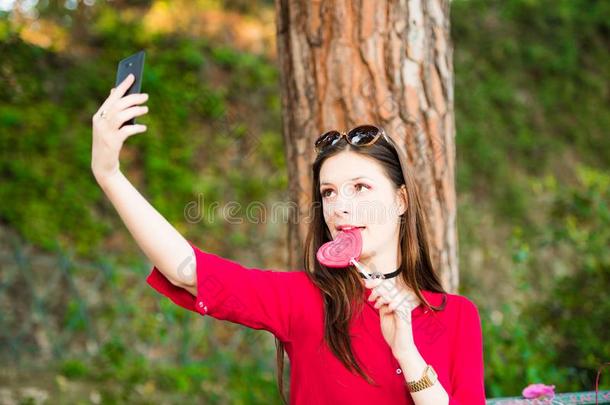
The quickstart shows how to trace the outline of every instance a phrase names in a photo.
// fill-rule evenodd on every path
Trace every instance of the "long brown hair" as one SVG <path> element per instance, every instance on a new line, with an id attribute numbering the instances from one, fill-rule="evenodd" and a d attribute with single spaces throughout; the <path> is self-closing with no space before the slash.
<path id="1" fill-rule="evenodd" d="M 407 196 L 407 210 L 401 217 L 399 240 L 401 262 L 399 275 L 407 286 L 411 288 L 425 307 L 430 310 L 439 311 L 443 310 L 446 304 L 446 299 L 441 306 L 432 306 L 422 294 L 421 290 L 445 293 L 440 280 L 433 267 L 430 257 L 426 219 L 416 183 L 404 157 L 403 158 L 391 139 L 389 144 L 383 137 L 373 145 L 365 147 L 354 147 L 343 139 L 319 153 L 313 164 L 312 201 L 310 224 L 305 242 L 304 267 L 309 278 L 322 292 L 324 304 L 324 339 L 333 353 L 347 369 L 360 375 L 370 384 L 376 384 L 362 369 L 355 358 L 348 332 L 352 315 L 362 310 L 364 289 L 357 271 L 350 265 L 350 271 L 337 271 L 320 264 L 315 257 L 318 248 L 332 238 L 323 216 L 319 174 L 322 165 L 325 160 L 343 151 L 352 151 L 376 160 L 397 189 L 405 185 Z M 278 387 L 282 400 L 286 403 L 283 391 L 284 344 L 276 338 L 276 344 Z"/>

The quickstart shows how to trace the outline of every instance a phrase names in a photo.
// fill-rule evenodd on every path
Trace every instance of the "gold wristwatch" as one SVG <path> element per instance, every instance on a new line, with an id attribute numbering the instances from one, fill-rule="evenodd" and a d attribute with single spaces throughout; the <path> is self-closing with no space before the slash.
<path id="1" fill-rule="evenodd" d="M 437 374 L 432 367 L 428 364 L 425 369 L 422 376 L 419 380 L 407 382 L 408 387 L 410 392 L 414 392 L 422 390 L 431 386 L 437 381 Z"/>

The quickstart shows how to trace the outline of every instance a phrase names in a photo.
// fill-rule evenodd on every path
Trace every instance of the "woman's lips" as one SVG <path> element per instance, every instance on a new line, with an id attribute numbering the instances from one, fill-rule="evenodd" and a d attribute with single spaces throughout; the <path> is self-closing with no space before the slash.
<path id="1" fill-rule="evenodd" d="M 366 227 L 364 226 L 351 226 L 344 225 L 346 226 L 340 226 L 336 228 L 339 231 L 347 230 L 355 228 L 363 229 Z"/>
<path id="2" fill-rule="evenodd" d="M 342 232 L 350 232 L 348 231 L 355 229 L 353 228 L 348 228 L 344 229 L 337 229 L 334 235 L 333 234 L 333 239 L 336 238 L 337 235 Z M 360 231 L 361 233 L 366 227 L 364 226 L 358 226 L 354 228 L 358 228 Z"/>

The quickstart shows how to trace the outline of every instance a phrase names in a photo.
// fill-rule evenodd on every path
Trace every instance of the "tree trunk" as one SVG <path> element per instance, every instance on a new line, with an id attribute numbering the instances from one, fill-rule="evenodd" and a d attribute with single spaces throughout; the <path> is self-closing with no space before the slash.
<path id="1" fill-rule="evenodd" d="M 288 229 L 289 268 L 302 268 L 303 243 L 306 233 L 311 183 L 311 164 L 314 159 L 313 141 L 321 132 L 331 129 L 345 130 L 359 124 L 370 123 L 380 124 L 401 147 L 416 177 L 429 222 L 432 259 L 447 291 L 456 292 L 458 285 L 458 268 L 455 189 L 454 181 L 455 165 L 452 47 L 450 40 L 448 0 L 358 1 L 333 0 L 329 1 L 276 0 L 277 45 L 281 76 L 283 130 L 288 166 L 290 198 L 296 209 Z"/>

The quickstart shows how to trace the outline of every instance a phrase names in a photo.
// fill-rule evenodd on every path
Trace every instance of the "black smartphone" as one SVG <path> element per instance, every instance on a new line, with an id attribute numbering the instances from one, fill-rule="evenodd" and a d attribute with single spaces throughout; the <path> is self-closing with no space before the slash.
<path id="1" fill-rule="evenodd" d="M 141 92 L 142 77 L 144 64 L 145 54 L 144 50 L 142 50 L 121 60 L 118 64 L 117 70 L 115 87 L 117 86 L 131 73 L 135 76 L 135 80 L 126 92 L 125 95 L 133 94 Z M 135 117 L 129 120 L 124 122 L 121 127 L 135 124 Z"/>

